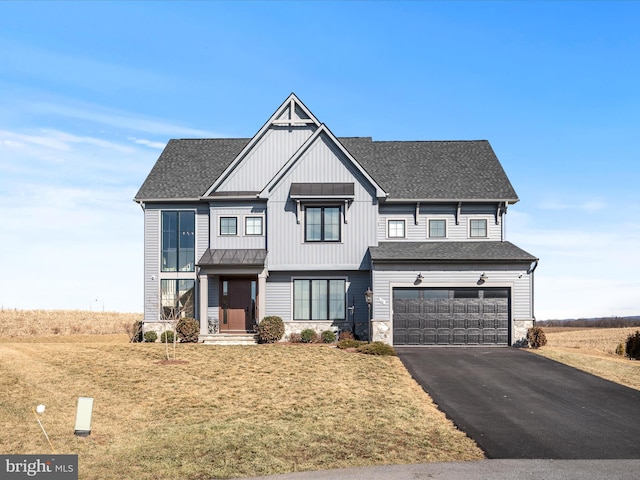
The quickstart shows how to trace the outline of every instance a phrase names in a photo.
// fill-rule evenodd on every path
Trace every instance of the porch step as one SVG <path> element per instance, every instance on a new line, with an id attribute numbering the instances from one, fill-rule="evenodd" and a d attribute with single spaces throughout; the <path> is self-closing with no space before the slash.
<path id="1" fill-rule="evenodd" d="M 208 334 L 199 336 L 199 341 L 205 344 L 214 345 L 256 345 L 258 342 L 258 335 L 250 333 L 242 334 L 233 334 L 219 333 L 217 334 Z"/>

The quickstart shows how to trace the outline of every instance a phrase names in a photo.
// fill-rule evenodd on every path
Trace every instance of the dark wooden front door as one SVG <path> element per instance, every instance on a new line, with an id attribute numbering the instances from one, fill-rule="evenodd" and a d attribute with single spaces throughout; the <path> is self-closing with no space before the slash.
<path id="1" fill-rule="evenodd" d="M 220 332 L 225 333 L 242 332 L 246 332 L 252 329 L 251 321 L 252 317 L 253 302 L 252 295 L 252 280 L 245 278 L 222 278 L 220 284 L 220 309 L 219 314 Z"/>

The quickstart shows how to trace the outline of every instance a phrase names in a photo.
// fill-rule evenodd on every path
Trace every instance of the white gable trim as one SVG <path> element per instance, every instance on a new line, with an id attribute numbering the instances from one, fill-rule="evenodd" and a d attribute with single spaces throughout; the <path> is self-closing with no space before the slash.
<path id="1" fill-rule="evenodd" d="M 266 133 L 272 125 L 292 127 L 314 125 L 320 127 L 320 123 L 307 107 L 302 103 L 293 92 L 288 97 L 254 136 L 237 156 L 207 190 L 202 197 L 207 197 L 219 187 L 231 174 Z M 297 106 L 309 118 L 305 119 L 301 118 L 293 118 Z M 287 112 L 288 110 L 288 118 L 280 118 Z"/>
<path id="2" fill-rule="evenodd" d="M 321 124 L 319 128 L 314 132 L 273 178 L 259 194 L 257 198 L 268 198 L 270 193 L 308 149 L 319 139 L 322 134 L 325 134 L 331 141 L 376 190 L 376 198 L 384 198 L 388 195 L 363 168 L 345 148 L 325 125 Z"/>

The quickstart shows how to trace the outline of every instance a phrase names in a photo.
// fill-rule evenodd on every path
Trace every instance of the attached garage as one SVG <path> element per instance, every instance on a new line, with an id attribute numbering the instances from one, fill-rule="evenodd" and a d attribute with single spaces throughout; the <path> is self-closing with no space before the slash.
<path id="1" fill-rule="evenodd" d="M 511 324 L 510 311 L 510 288 L 393 288 L 393 345 L 508 345 L 510 336 L 509 328 Z"/>

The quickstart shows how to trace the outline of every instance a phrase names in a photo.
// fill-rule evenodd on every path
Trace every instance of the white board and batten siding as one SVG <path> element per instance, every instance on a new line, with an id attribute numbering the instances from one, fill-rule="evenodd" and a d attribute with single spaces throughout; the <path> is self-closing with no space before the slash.
<path id="1" fill-rule="evenodd" d="M 265 187 L 265 182 L 270 180 L 295 153 L 313 133 L 318 128 L 314 125 L 309 125 L 305 127 L 293 127 L 271 126 L 257 142 L 244 158 L 242 162 L 216 190 L 221 192 L 228 191 L 260 191 Z"/>
<path id="2" fill-rule="evenodd" d="M 268 230 L 269 268 L 281 270 L 319 269 L 323 270 L 339 268 L 356 269 L 369 267 L 363 264 L 369 246 L 376 244 L 377 200 L 375 196 L 375 190 L 353 165 L 325 136 L 321 135 L 315 142 L 299 159 L 269 194 L 268 209 Z M 315 183 L 354 183 L 354 198 L 347 201 L 339 198 L 328 198 L 321 202 L 315 201 L 313 205 L 339 205 L 341 209 L 341 242 L 305 242 L 305 199 L 300 200 L 300 211 L 295 201 L 289 198 L 289 194 L 291 183 L 308 183 L 311 179 Z"/>

